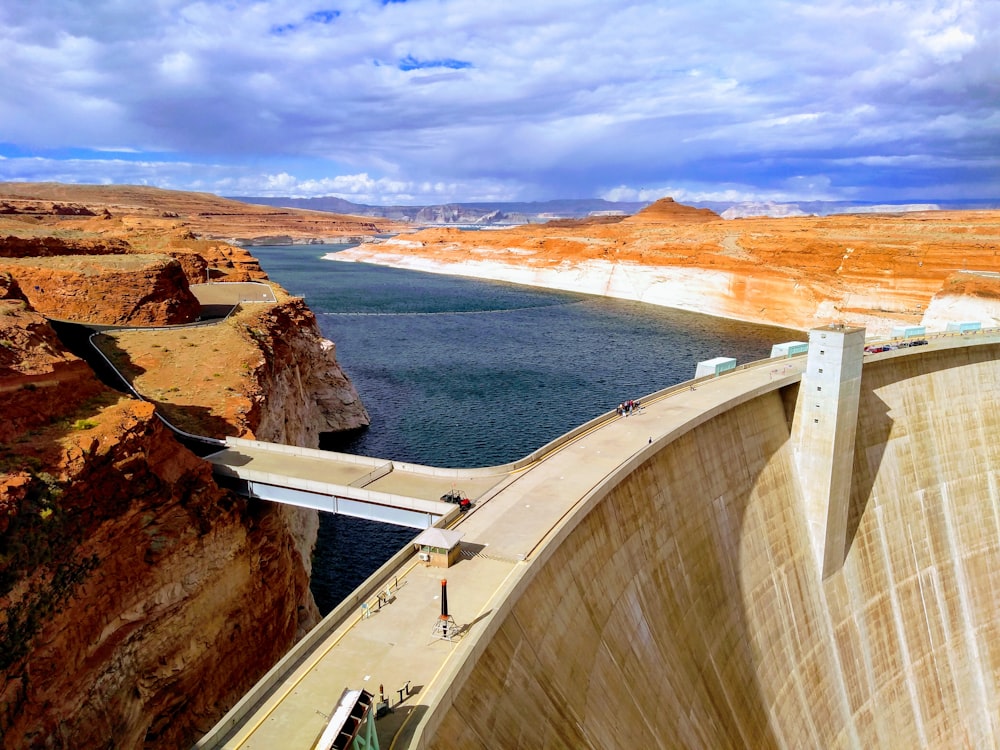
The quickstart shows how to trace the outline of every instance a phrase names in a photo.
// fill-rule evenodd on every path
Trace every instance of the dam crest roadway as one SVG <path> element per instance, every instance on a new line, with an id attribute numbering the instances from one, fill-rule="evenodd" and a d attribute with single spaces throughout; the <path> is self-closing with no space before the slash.
<path id="1" fill-rule="evenodd" d="M 1000 613 L 987 574 L 1000 558 L 1000 449 L 995 447 L 1000 331 L 927 335 L 925 345 L 865 353 L 863 330 L 832 326 L 811 330 L 809 355 L 765 360 L 650 394 L 636 414 L 604 414 L 514 464 L 480 469 L 443 469 L 267 446 L 232 440 L 211 459 L 218 475 L 259 488 L 292 485 L 293 459 L 311 464 L 295 489 L 411 509 L 461 537 L 461 554 L 446 571 L 431 565 L 409 544 L 328 615 L 195 746 L 199 748 L 314 748 L 344 689 L 368 691 L 378 703 L 377 735 L 381 747 L 732 747 L 987 746 L 1000 737 Z M 475 500 L 467 514 L 439 501 L 448 488 L 459 488 Z M 456 627 L 440 638 L 442 576 Z"/>

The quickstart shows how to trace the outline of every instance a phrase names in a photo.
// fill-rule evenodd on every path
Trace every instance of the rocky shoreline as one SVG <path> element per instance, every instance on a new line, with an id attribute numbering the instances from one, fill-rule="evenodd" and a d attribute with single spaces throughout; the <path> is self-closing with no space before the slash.
<path id="1" fill-rule="evenodd" d="M 1000 213 L 984 211 L 931 212 L 910 214 L 725 220 L 702 209 L 689 209 L 666 199 L 617 223 L 582 222 L 569 226 L 554 224 L 484 232 L 430 229 L 325 255 L 326 260 L 371 263 L 415 270 L 497 280 L 561 290 L 627 299 L 753 323 L 803 329 L 836 322 L 865 327 L 871 335 L 888 335 L 896 325 L 921 325 L 940 330 L 953 320 L 977 320 L 987 327 L 1000 324 L 1000 278 L 996 273 L 996 245 L 1000 240 Z"/>
<path id="2" fill-rule="evenodd" d="M 387 251 L 387 244 L 360 246 L 336 253 L 328 253 L 322 259 L 340 262 L 359 262 L 431 273 L 507 282 L 555 290 L 610 297 L 675 308 L 691 312 L 754 323 L 768 322 L 739 310 L 734 311 L 725 301 L 726 290 L 737 282 L 733 274 L 702 269 L 679 269 L 595 260 L 546 268 L 537 268 L 498 261 L 478 260 L 450 261 Z M 784 327 L 803 327 L 788 322 Z"/>

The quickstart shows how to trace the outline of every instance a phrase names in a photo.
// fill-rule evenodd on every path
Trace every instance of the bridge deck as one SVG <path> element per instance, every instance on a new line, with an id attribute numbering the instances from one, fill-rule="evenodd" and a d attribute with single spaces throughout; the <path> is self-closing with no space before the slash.
<path id="1" fill-rule="evenodd" d="M 313 481 L 322 482 L 338 485 L 349 485 L 365 476 L 371 471 L 373 467 L 355 462 L 339 461 L 334 457 L 326 458 L 317 458 L 306 455 L 296 455 L 247 446 L 226 448 L 206 458 L 216 466 L 222 465 L 230 467 L 236 473 L 250 471 L 274 475 L 289 475 Z"/>
<path id="2" fill-rule="evenodd" d="M 229 438 L 225 448 L 207 457 L 218 475 L 247 481 L 250 495 L 327 511 L 342 512 L 374 520 L 423 527 L 456 512 L 456 506 L 440 501 L 441 496 L 453 490 L 460 490 L 474 502 L 507 477 L 509 471 L 504 467 L 488 470 L 441 469 L 338 453 Z"/>

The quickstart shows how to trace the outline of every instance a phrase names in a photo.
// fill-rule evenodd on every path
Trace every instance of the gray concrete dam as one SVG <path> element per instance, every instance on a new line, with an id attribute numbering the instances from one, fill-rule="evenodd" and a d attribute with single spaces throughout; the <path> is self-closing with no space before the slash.
<path id="1" fill-rule="evenodd" d="M 996 747 L 1000 741 L 1000 515 L 998 509 L 1000 350 L 993 345 L 919 353 L 867 362 L 863 373 L 850 495 L 846 557 L 841 570 L 823 581 L 809 546 L 800 482 L 789 437 L 798 384 L 762 395 L 705 421 L 602 490 L 603 496 L 558 543 L 549 545 L 530 579 L 523 581 L 435 727 L 427 726 L 425 747 L 723 748 Z"/>
<path id="2" fill-rule="evenodd" d="M 198 747 L 263 747 L 272 735 L 289 747 L 313 747 L 336 692 L 383 682 L 391 692 L 411 677 L 421 690 L 400 700 L 377 727 L 382 748 L 728 748 L 997 747 L 1000 743 L 1000 612 L 1000 334 L 935 338 L 926 346 L 860 357 L 843 488 L 843 521 L 824 537 L 810 504 L 817 478 L 803 470 L 800 424 L 814 421 L 819 398 L 802 357 L 795 366 L 766 365 L 708 380 L 650 401 L 643 414 L 590 428 L 536 464 L 512 471 L 459 526 L 479 550 L 446 572 L 463 636 L 457 643 L 429 640 L 436 605 L 431 599 L 442 574 L 403 552 L 325 621 L 324 630 L 274 670 Z M 371 619 L 356 617 L 356 605 L 398 575 L 393 602 Z"/>

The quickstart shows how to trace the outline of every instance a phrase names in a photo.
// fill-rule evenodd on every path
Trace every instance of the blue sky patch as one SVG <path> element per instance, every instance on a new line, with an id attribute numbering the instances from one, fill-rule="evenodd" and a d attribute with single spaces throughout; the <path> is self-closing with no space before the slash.
<path id="1" fill-rule="evenodd" d="M 330 23 L 340 16 L 340 11 L 336 10 L 320 10 L 310 14 L 307 18 L 307 21 L 326 24 Z"/>
<path id="2" fill-rule="evenodd" d="M 342 13 L 338 10 L 320 10 L 309 14 L 305 19 L 304 23 L 310 23 L 329 24 L 336 20 Z M 301 27 L 302 23 L 286 23 L 272 26 L 270 32 L 274 35 L 282 35 L 289 32 L 294 31 Z"/>
<path id="3" fill-rule="evenodd" d="M 432 68 L 465 69 L 474 67 L 471 62 L 457 60 L 448 58 L 435 60 L 419 60 L 410 55 L 400 60 L 398 64 L 398 68 L 403 71 L 408 71 Z"/>

